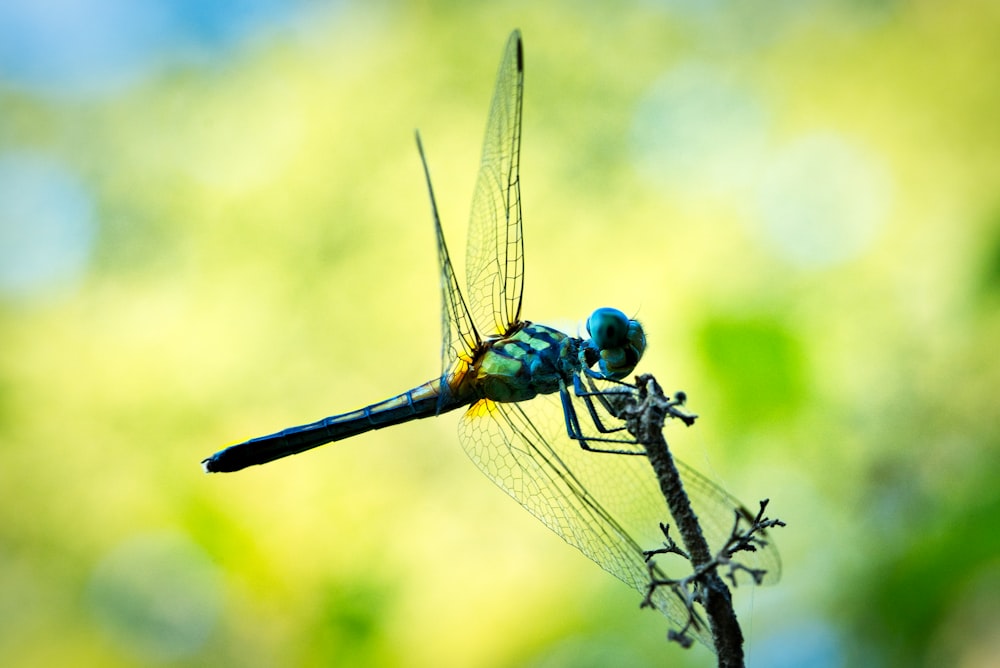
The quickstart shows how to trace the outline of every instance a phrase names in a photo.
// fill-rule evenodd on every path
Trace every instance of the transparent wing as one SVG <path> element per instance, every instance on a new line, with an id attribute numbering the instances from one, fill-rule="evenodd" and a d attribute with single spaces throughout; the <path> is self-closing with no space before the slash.
<path id="1" fill-rule="evenodd" d="M 617 416 L 626 401 L 634 398 L 638 388 L 631 384 L 580 375 L 581 383 L 591 391 L 599 393 L 591 402 L 573 394 L 571 400 L 583 436 L 595 447 L 621 450 L 631 452 L 644 452 L 642 448 L 624 428 L 624 423 Z M 680 473 L 685 490 L 711 552 L 718 553 L 725 545 L 733 531 L 737 512 L 741 518 L 741 529 L 749 528 L 760 507 L 750 510 L 739 500 L 671 453 L 674 462 Z M 771 585 L 779 582 L 781 574 L 781 560 L 771 532 L 759 531 L 755 535 L 765 542 L 755 552 L 741 551 L 735 559 L 745 566 L 765 572 L 761 584 Z M 651 468 L 644 455 L 634 457 Z M 657 494 L 662 497 L 658 482 L 655 483 Z M 680 536 L 674 533 L 674 538 L 680 542 Z M 669 517 L 659 521 L 671 522 Z M 640 518 L 645 523 L 649 518 Z M 597 425 L 605 427 L 603 432 Z"/>
<path id="2" fill-rule="evenodd" d="M 514 31 L 509 37 L 498 73 L 486 128 L 480 168 L 473 196 L 467 250 L 467 287 L 472 318 L 482 335 L 503 334 L 520 319 L 524 264 L 519 175 L 519 161 L 523 83 L 523 54 L 520 32 Z"/>
<path id="3" fill-rule="evenodd" d="M 558 396 L 548 395 L 527 402 L 498 404 L 484 399 L 469 408 L 459 428 L 463 447 L 485 474 L 552 530 L 626 584 L 645 594 L 650 575 L 642 551 L 659 547 L 664 540 L 658 523 L 672 523 L 667 507 L 646 457 L 587 452 L 568 436 Z M 710 547 L 717 551 L 729 534 L 738 502 L 691 468 L 681 464 L 682 475 L 696 512 L 702 521 Z M 652 602 L 680 628 L 689 619 L 684 604 L 667 588 L 658 588 Z M 690 574 L 691 565 L 676 555 L 660 555 L 655 558 L 662 576 L 677 578 Z M 781 569 L 773 545 L 743 561 L 753 567 Z M 704 626 L 692 632 L 711 648 L 709 631 Z M 580 400 L 574 397 L 582 423 L 587 413 Z M 604 425 L 615 425 L 615 419 L 603 414 Z"/>
<path id="4" fill-rule="evenodd" d="M 693 468 L 675 457 L 675 462 L 680 472 L 685 488 L 709 546 L 714 554 L 720 550 L 730 536 L 735 520 L 734 512 L 738 511 L 749 522 L 756 516 L 758 508 L 753 508 L 753 512 L 738 500 Z M 766 571 L 762 584 L 772 585 L 777 583 L 781 576 L 781 563 L 779 553 L 774 543 L 772 532 L 761 532 L 759 535 L 767 541 L 767 546 L 754 552 L 740 552 L 734 559 L 748 567 Z M 744 529 L 749 525 L 743 524 Z"/>
<path id="5" fill-rule="evenodd" d="M 583 435 L 594 447 L 644 453 L 643 449 L 624 428 L 624 422 L 617 417 L 626 400 L 636 399 L 637 387 L 620 381 L 612 381 L 580 374 L 581 385 L 598 394 L 589 401 L 571 392 L 572 409 Z M 755 507 L 753 512 L 718 485 L 673 455 L 693 510 L 698 518 L 704 536 L 713 554 L 719 552 L 730 538 L 738 512 L 741 518 L 741 529 L 747 529 L 760 507 Z M 745 566 L 764 571 L 763 584 L 776 584 L 782 572 L 780 558 L 771 533 L 760 531 L 755 534 L 765 542 L 755 552 L 741 551 L 736 559 Z M 644 454 L 629 458 L 643 461 L 641 469 L 650 471 L 650 478 L 654 477 Z M 663 498 L 657 481 L 653 481 L 657 496 Z M 649 516 L 636 518 L 643 524 L 649 522 Z M 668 517 L 658 521 L 670 523 L 672 519 Z"/>
<path id="6" fill-rule="evenodd" d="M 461 292 L 447 248 L 435 200 L 428 167 L 419 134 L 417 133 L 416 140 L 427 183 L 437 243 L 442 295 L 442 366 L 441 383 L 439 387 L 439 402 L 447 402 L 449 388 L 457 384 L 471 364 L 481 341 Z"/>

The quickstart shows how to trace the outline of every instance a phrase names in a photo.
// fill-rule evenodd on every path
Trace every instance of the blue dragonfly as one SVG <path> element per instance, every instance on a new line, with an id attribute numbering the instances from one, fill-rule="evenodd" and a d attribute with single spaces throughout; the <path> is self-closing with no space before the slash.
<path id="1" fill-rule="evenodd" d="M 620 381 L 633 372 L 647 345 L 642 325 L 615 308 L 597 308 L 587 320 L 588 339 L 573 337 L 551 327 L 520 319 L 525 265 L 523 247 L 519 168 L 524 61 L 521 34 L 514 30 L 506 44 L 489 113 L 480 169 L 474 191 L 467 250 L 466 301 L 449 257 L 419 136 L 417 142 L 430 196 L 440 266 L 443 303 L 442 373 L 428 382 L 378 403 L 230 446 L 202 461 L 206 472 L 231 472 L 268 462 L 375 429 L 464 408 L 459 439 L 470 457 L 488 477 L 557 534 L 625 583 L 645 593 L 652 574 L 642 551 L 663 543 L 659 523 L 669 519 L 667 507 L 648 462 L 641 447 L 627 437 L 607 393 L 635 391 Z M 732 530 L 734 511 L 749 514 L 740 502 L 690 467 L 678 462 L 689 495 L 712 550 L 720 549 Z M 652 603 L 680 627 L 689 620 L 688 604 L 669 588 L 652 592 Z M 781 568 L 776 550 L 771 543 L 747 555 L 750 566 L 767 570 L 766 581 L 776 581 Z M 652 575 L 660 579 L 688 575 L 691 564 L 674 555 L 658 557 Z M 691 632 L 711 648 L 711 638 L 703 624 Z"/>

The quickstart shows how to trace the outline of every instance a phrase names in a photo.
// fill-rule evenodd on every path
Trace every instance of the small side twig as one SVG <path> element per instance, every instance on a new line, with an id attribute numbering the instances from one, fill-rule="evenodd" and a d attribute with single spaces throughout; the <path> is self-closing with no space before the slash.
<path id="1" fill-rule="evenodd" d="M 743 551 L 755 552 L 766 547 L 768 543 L 765 532 L 769 528 L 786 526 L 785 522 L 777 518 L 771 519 L 763 516 L 770 499 L 765 499 L 760 502 L 760 508 L 756 516 L 750 519 L 738 509 L 734 510 L 735 519 L 733 527 L 724 547 L 717 554 L 713 560 L 716 566 L 728 566 L 727 578 L 734 588 L 737 587 L 736 572 L 741 571 L 748 573 L 756 585 L 762 584 L 767 570 L 751 568 L 740 562 L 733 559 L 733 555 Z M 741 524 L 749 522 L 747 530 L 741 530 Z"/>

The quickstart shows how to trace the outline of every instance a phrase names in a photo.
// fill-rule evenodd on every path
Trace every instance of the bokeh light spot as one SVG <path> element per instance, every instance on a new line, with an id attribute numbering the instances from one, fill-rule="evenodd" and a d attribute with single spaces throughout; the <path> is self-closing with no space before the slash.
<path id="1" fill-rule="evenodd" d="M 847 664 L 841 648 L 842 641 L 834 627 L 822 619 L 800 619 L 797 623 L 791 624 L 779 635 L 773 635 L 752 647 L 748 657 L 748 666 L 766 666 L 774 668 L 797 668 L 807 666 L 811 668 L 839 668 Z"/>
<path id="2" fill-rule="evenodd" d="M 29 153 L 9 153 L 0 156 L 0 292 L 16 295 L 68 283 L 77 279 L 87 268 L 95 236 L 94 206 L 90 193 L 76 176 L 64 165 L 39 154 Z"/>
<path id="3" fill-rule="evenodd" d="M 728 80 L 725 74 L 702 64 L 686 63 L 675 68 L 654 84 L 636 110 L 632 130 L 632 149 L 637 170 L 655 187 L 672 189 L 687 188 L 702 192 L 724 192 L 746 186 L 766 148 L 768 115 L 760 101 L 749 91 Z"/>
<path id="4" fill-rule="evenodd" d="M 988 231 L 982 245 L 983 258 L 980 262 L 981 266 L 979 281 L 979 286 L 984 296 L 995 299 L 1000 299 L 1000 205 L 991 214 L 985 226 Z"/>
<path id="5" fill-rule="evenodd" d="M 124 651 L 146 661 L 163 662 L 187 657 L 200 650 L 212 631 L 222 607 L 221 589 L 217 570 L 198 546 L 181 534 L 163 532 L 143 534 L 128 539 L 110 551 L 93 570 L 89 590 L 89 599 L 94 615 L 109 635 Z"/>
<path id="6" fill-rule="evenodd" d="M 188 59 L 224 49 L 237 42 L 254 29 L 265 27 L 272 30 L 294 16 L 302 3 L 277 0 L 255 0 L 200 2 L 195 0 L 132 2 L 128 0 L 4 0 L 0 5 L 0 79 L 20 88 L 47 94 L 96 95 L 114 92 L 140 79 L 162 62 L 167 54 Z"/>
<path id="7" fill-rule="evenodd" d="M 800 344 L 785 325 L 770 318 L 711 318 L 700 327 L 698 340 L 701 356 L 727 402 L 726 409 L 733 420 L 748 424 L 758 424 L 794 413 L 801 403 L 805 385 L 803 355 Z"/>
<path id="8" fill-rule="evenodd" d="M 763 171 L 757 192 L 757 214 L 754 219 L 762 240 L 774 254 L 792 263 L 803 266 L 822 267 L 850 260 L 867 251 L 885 223 L 890 208 L 891 182 L 888 171 L 875 156 L 862 148 L 835 134 L 815 134 L 801 138 L 776 154 Z"/>

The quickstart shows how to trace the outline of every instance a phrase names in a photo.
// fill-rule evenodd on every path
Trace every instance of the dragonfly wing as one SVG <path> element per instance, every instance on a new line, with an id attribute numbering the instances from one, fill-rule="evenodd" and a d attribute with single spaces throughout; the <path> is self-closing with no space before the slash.
<path id="1" fill-rule="evenodd" d="M 484 399 L 471 406 L 461 422 L 460 438 L 468 454 L 487 476 L 557 534 L 613 575 L 645 595 L 650 573 L 642 551 L 660 547 L 664 540 L 659 523 L 674 524 L 652 469 L 646 457 L 585 451 L 567 435 L 563 411 L 557 395 L 543 395 L 525 403 L 496 403 Z M 713 553 L 723 548 L 735 519 L 733 510 L 742 507 L 737 500 L 689 466 L 677 461 L 688 494 Z M 781 570 L 776 548 L 772 542 L 757 552 L 742 552 L 737 559 L 748 567 L 768 569 L 767 584 L 776 581 Z M 689 620 L 686 606 L 668 587 L 656 590 L 652 603 L 680 628 Z M 691 573 L 691 564 L 675 554 L 657 555 L 657 578 L 683 578 Z M 581 425 L 597 432 L 581 397 L 572 398 Z M 622 423 L 597 404 L 598 417 L 605 427 L 619 427 Z M 711 640 L 707 627 L 702 624 L 690 632 L 711 648 Z M 696 603 L 696 610 L 703 621 L 704 613 Z M 675 529 L 670 535 L 679 540 Z M 627 431 L 612 434 L 627 436 Z"/>
<path id="2" fill-rule="evenodd" d="M 634 451 L 643 449 L 623 428 L 624 422 L 615 416 L 630 396 L 635 394 L 636 388 L 630 385 L 589 376 L 581 379 L 590 391 L 601 393 L 588 403 L 583 398 L 571 392 L 572 408 L 576 415 L 582 435 L 595 446 Z M 752 512 L 737 499 L 693 468 L 674 456 L 686 492 L 711 552 L 715 554 L 723 549 L 730 537 L 738 512 L 743 519 L 740 528 L 745 530 L 756 515 L 756 509 Z M 770 531 L 756 534 L 767 544 L 757 546 L 756 552 L 742 551 L 733 558 L 746 567 L 766 571 L 762 584 L 774 584 L 780 579 L 781 561 Z M 633 519 L 642 524 L 662 522 L 673 523 L 669 516 L 655 517 L 659 504 L 639 504 L 633 507 L 640 513 Z M 638 459 L 652 479 L 653 474 L 645 456 L 624 457 L 628 459 Z M 596 427 L 598 423 L 617 431 L 601 433 Z M 662 499 L 658 483 L 654 481 L 657 496 Z M 610 438 L 612 443 L 601 443 Z M 681 540 L 675 532 L 673 538 Z M 738 577 L 738 582 L 743 583 L 743 578 Z"/>
<path id="3" fill-rule="evenodd" d="M 520 32 L 514 31 L 507 42 L 497 78 L 486 129 L 480 168 L 473 196 L 467 250 L 467 284 L 472 317 L 481 334 L 505 334 L 520 318 L 524 266 L 519 171 L 523 82 L 523 53 Z"/>
<path id="4" fill-rule="evenodd" d="M 487 476 L 557 534 L 626 584 L 645 594 L 650 574 L 641 551 L 659 547 L 664 539 L 657 523 L 668 520 L 668 510 L 645 457 L 586 452 L 567 435 L 558 398 L 551 395 L 544 395 L 525 403 L 497 403 L 483 399 L 471 406 L 460 424 L 460 438 L 468 454 Z M 686 623 L 687 613 L 683 602 L 667 588 L 658 588 L 652 602 L 679 627 Z M 691 566 L 673 554 L 657 559 L 661 577 L 684 577 Z M 691 632 L 711 648 L 711 639 L 704 624 Z"/>
<path id="5" fill-rule="evenodd" d="M 756 515 L 758 508 L 752 510 L 693 468 L 675 457 L 674 460 L 680 472 L 687 493 L 704 535 L 713 554 L 720 550 L 730 536 L 735 520 L 735 512 L 739 512 L 746 522 L 741 522 L 740 528 L 745 530 Z M 766 571 L 761 584 L 772 585 L 780 581 L 781 571 L 780 557 L 771 532 L 764 531 L 754 534 L 768 543 L 753 552 L 739 552 L 733 559 L 746 567 Z M 737 580 L 741 585 L 745 580 L 738 575 Z"/>
<path id="6" fill-rule="evenodd" d="M 438 250 L 439 267 L 441 274 L 442 308 L 442 370 L 439 399 L 442 404 L 447 401 L 450 389 L 460 383 L 466 371 L 472 363 L 476 352 L 481 345 L 481 341 L 459 286 L 446 244 L 434 195 L 427 163 L 418 132 L 416 137 L 418 148 L 426 179 L 432 211 Z"/>

